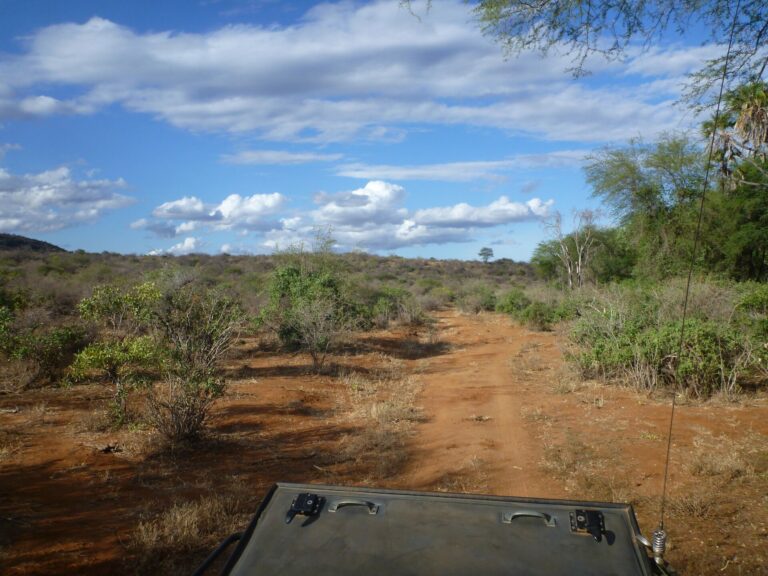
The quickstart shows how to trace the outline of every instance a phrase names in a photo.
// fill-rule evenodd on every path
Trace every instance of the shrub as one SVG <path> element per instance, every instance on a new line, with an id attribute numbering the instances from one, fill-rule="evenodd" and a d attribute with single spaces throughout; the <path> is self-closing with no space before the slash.
<path id="1" fill-rule="evenodd" d="M 515 317 L 531 304 L 531 301 L 520 288 L 513 288 L 505 293 L 497 303 L 496 306 L 496 311 L 512 315 Z"/>
<path id="2" fill-rule="evenodd" d="M 371 315 L 377 326 L 381 328 L 385 328 L 393 321 L 397 321 L 403 324 L 415 326 L 422 325 L 425 321 L 425 316 L 422 308 L 410 292 L 402 288 L 385 287 L 381 291 L 372 309 Z"/>
<path id="3" fill-rule="evenodd" d="M 206 288 L 194 283 L 190 282 L 174 289 L 167 290 L 158 303 L 152 320 L 168 351 L 168 355 L 173 361 L 172 370 L 184 378 L 205 379 L 213 375 L 218 361 L 225 355 L 240 332 L 244 319 L 241 307 L 233 298 L 216 290 Z"/>
<path id="4" fill-rule="evenodd" d="M 144 282 L 126 290 L 114 285 L 102 285 L 95 288 L 91 296 L 82 300 L 78 305 L 78 310 L 83 320 L 99 324 L 114 335 L 120 336 L 129 333 L 134 334 L 146 330 L 149 325 L 154 307 L 161 297 L 161 293 L 158 287 L 152 282 Z"/>
<path id="5" fill-rule="evenodd" d="M 114 387 L 114 396 L 111 406 L 113 424 L 117 426 L 123 425 L 127 417 L 127 397 L 130 386 L 143 382 L 143 376 L 159 368 L 163 360 L 163 351 L 150 336 L 139 336 L 119 340 L 115 339 L 91 343 L 74 357 L 70 370 L 70 377 L 75 381 L 80 381 L 95 373 L 105 376 Z"/>
<path id="6" fill-rule="evenodd" d="M 172 445 L 193 441 L 198 439 L 205 426 L 205 422 L 210 408 L 214 401 L 224 393 L 225 388 L 222 381 L 211 378 L 203 381 L 184 379 L 174 375 L 169 375 L 164 383 L 153 388 L 148 397 L 148 411 L 150 424 Z"/>
<path id="7" fill-rule="evenodd" d="M 490 287 L 484 284 L 475 284 L 459 295 L 457 301 L 460 311 L 467 313 L 478 313 L 482 311 L 493 311 L 496 307 L 496 296 L 494 290 Z"/>
<path id="8" fill-rule="evenodd" d="M 539 301 L 534 301 L 520 312 L 518 317 L 523 324 L 535 330 L 544 331 L 550 330 L 553 323 L 558 319 L 555 313 L 555 309 L 552 305 Z"/>
<path id="9" fill-rule="evenodd" d="M 89 339 L 87 331 L 81 326 L 68 326 L 56 327 L 42 331 L 31 331 L 13 337 L 10 343 L 6 342 L 10 357 L 16 360 L 27 361 L 32 364 L 34 372 L 33 381 L 53 381 L 59 378 L 76 355 L 87 343 Z"/>
<path id="10" fill-rule="evenodd" d="M 670 308 L 665 301 L 665 286 L 653 291 L 635 286 L 614 289 L 596 295 L 595 301 L 581 308 L 581 316 L 572 326 L 571 337 L 580 349 L 572 356 L 585 376 L 612 379 L 627 378 L 638 387 L 646 389 L 662 386 L 686 391 L 698 396 L 708 396 L 714 393 L 730 394 L 746 382 L 758 382 L 765 377 L 763 366 L 765 353 L 752 334 L 734 319 L 731 323 L 722 322 L 721 303 L 711 309 L 716 319 L 701 318 L 701 313 L 686 320 L 683 356 L 679 357 L 681 318 L 670 318 Z"/>
<path id="11" fill-rule="evenodd" d="M 270 303 L 260 316 L 261 322 L 274 330 L 283 345 L 289 348 L 306 350 L 311 354 L 314 370 L 320 370 L 330 349 L 344 335 L 357 326 L 361 316 L 361 307 L 347 297 L 339 277 L 332 268 L 300 266 L 293 264 L 286 264 L 275 270 L 269 288 Z"/>

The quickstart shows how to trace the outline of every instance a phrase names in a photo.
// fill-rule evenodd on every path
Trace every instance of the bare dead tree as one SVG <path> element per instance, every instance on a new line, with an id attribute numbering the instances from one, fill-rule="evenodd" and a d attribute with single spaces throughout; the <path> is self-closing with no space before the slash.
<path id="1" fill-rule="evenodd" d="M 568 287 L 571 290 L 584 285 L 595 239 L 594 232 L 597 214 L 591 210 L 582 210 L 574 212 L 574 230 L 568 234 L 564 234 L 562 226 L 562 215 L 557 211 L 545 225 L 558 244 L 558 257 L 563 267 Z"/>

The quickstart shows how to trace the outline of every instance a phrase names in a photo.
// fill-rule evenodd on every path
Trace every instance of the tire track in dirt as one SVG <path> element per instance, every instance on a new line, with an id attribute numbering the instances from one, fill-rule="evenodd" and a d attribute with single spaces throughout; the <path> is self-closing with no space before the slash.
<path id="1" fill-rule="evenodd" d="M 449 311 L 439 316 L 439 337 L 451 348 L 444 355 L 419 361 L 415 368 L 419 372 L 423 387 L 420 403 L 424 410 L 426 421 L 418 426 L 410 444 L 411 464 L 403 478 L 403 484 L 413 488 L 496 493 L 520 496 L 538 496 L 562 491 L 538 471 L 542 455 L 542 441 L 524 417 L 530 408 L 535 384 L 520 375 L 525 373 L 514 363 L 525 361 L 520 355 L 521 350 L 535 348 L 540 380 L 563 362 L 553 334 L 530 332 L 499 316 L 466 316 Z"/>

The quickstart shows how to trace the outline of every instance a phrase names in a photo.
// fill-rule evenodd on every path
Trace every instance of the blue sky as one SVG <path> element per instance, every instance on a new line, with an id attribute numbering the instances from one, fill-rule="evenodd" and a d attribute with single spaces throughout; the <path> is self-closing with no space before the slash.
<path id="1" fill-rule="evenodd" d="M 0 230 L 47 240 L 69 249 L 131 253 L 266 253 L 312 237 L 317 227 L 329 228 L 341 247 L 382 254 L 473 259 L 482 246 L 492 246 L 495 256 L 525 260 L 546 234 L 542 221 L 558 210 L 566 223 L 574 210 L 598 206 L 585 183 L 581 166 L 590 151 L 639 136 L 650 140 L 665 131 L 685 131 L 696 124 L 691 114 L 676 105 L 685 76 L 719 51 L 695 38 L 670 38 L 644 52 L 633 50 L 623 62 L 590 61 L 591 76 L 579 79 L 569 77 L 567 56 L 530 53 L 506 61 L 497 45 L 482 36 L 463 1 L 441 0 L 417 19 L 394 0 L 324 3 L 265 0 L 168 0 L 141 3 L 121 0 L 0 0 Z"/>

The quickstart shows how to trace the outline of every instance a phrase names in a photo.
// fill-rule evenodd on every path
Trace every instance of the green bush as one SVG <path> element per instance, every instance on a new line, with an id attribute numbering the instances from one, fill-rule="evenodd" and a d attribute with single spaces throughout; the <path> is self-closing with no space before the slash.
<path id="1" fill-rule="evenodd" d="M 421 306 L 410 292 L 402 288 L 396 287 L 384 287 L 379 293 L 378 297 L 371 311 L 371 315 L 376 325 L 381 328 L 386 328 L 391 322 L 396 321 L 402 324 L 416 326 L 424 324 L 426 317 Z"/>
<path id="2" fill-rule="evenodd" d="M 531 304 L 531 301 L 521 289 L 517 288 L 513 288 L 505 293 L 497 303 L 496 306 L 496 311 L 512 315 L 516 317 L 526 308 Z"/>
<path id="3" fill-rule="evenodd" d="M 12 359 L 30 362 L 35 370 L 35 380 L 52 382 L 61 377 L 69 364 L 76 355 L 89 342 L 89 336 L 86 330 L 81 326 L 61 326 L 42 331 L 32 331 L 14 337 L 11 343 L 5 343 L 10 348 L 9 355 Z"/>
<path id="4" fill-rule="evenodd" d="M 287 263 L 274 271 L 269 288 L 269 303 L 260 316 L 260 322 L 274 330 L 283 345 L 289 349 L 306 350 L 312 358 L 314 369 L 320 370 L 331 347 L 345 334 L 356 327 L 365 313 L 363 307 L 349 298 L 336 271 L 326 266 L 310 267 Z"/>
<path id="5" fill-rule="evenodd" d="M 722 303 L 711 307 L 712 320 L 700 309 L 686 320 L 682 357 L 678 356 L 680 349 L 681 318 L 673 315 L 675 309 L 665 300 L 668 286 L 642 287 L 634 285 L 614 288 L 597 293 L 595 301 L 581 308 L 581 315 L 573 324 L 570 336 L 579 349 L 571 357 L 578 365 L 585 377 L 628 380 L 641 388 L 667 387 L 704 397 L 717 393 L 730 394 L 746 383 L 761 385 L 765 379 L 765 351 L 753 326 L 741 320 L 732 312 L 730 322 L 722 322 Z M 739 303 L 739 307 L 759 306 L 762 301 L 750 291 Z"/>
<path id="6" fill-rule="evenodd" d="M 535 330 L 544 331 L 551 330 L 553 324 L 557 319 L 555 312 L 555 308 L 550 304 L 538 301 L 533 301 L 518 314 L 518 318 L 523 324 Z"/>

